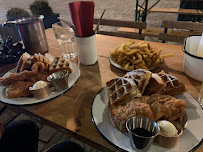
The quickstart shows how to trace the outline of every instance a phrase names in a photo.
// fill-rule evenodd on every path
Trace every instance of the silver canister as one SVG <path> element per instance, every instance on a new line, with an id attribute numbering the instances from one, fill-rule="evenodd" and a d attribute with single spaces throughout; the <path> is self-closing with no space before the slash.
<path id="1" fill-rule="evenodd" d="M 127 120 L 126 124 L 127 132 L 128 130 L 128 135 L 130 139 L 130 143 L 133 148 L 134 149 L 138 152 L 145 152 L 149 150 L 153 141 L 158 134 L 159 132 L 159 127 L 157 123 L 150 119 L 145 117 L 137 116 L 138 117 L 133 117 Z"/>
<path id="2" fill-rule="evenodd" d="M 30 18 L 26 18 L 20 19 L 16 21 L 16 26 L 17 28 L 22 41 L 23 41 L 24 44 L 27 51 L 28 52 L 31 54 L 38 53 L 44 54 L 44 53 L 48 52 L 48 45 L 45 33 L 43 22 L 41 17 L 34 17 Z"/>

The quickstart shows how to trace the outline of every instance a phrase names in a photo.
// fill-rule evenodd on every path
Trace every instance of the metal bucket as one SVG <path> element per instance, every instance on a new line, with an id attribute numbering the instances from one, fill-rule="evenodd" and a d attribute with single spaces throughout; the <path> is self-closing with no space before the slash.
<path id="1" fill-rule="evenodd" d="M 31 18 L 27 18 L 21 19 L 16 21 L 16 26 L 18 30 L 20 36 L 25 46 L 25 48 L 30 54 L 39 53 L 43 54 L 47 52 L 48 52 L 48 45 L 45 33 L 44 26 L 42 21 L 42 17 L 33 17 Z"/>

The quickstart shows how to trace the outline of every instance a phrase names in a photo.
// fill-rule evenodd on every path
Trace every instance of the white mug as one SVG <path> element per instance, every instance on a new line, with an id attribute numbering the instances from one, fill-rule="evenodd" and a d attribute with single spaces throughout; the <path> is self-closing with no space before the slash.
<path id="1" fill-rule="evenodd" d="M 76 37 L 76 41 L 77 47 L 79 54 L 80 63 L 84 65 L 92 65 L 96 63 L 98 59 L 97 53 L 96 38 L 96 34 L 93 35 L 88 37 Z"/>

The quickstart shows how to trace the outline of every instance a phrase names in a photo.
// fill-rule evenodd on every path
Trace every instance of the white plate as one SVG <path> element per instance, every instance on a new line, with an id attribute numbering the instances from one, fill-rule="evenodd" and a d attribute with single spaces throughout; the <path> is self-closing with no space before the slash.
<path id="1" fill-rule="evenodd" d="M 69 88 L 65 90 L 58 92 L 57 91 L 51 92 L 49 96 L 45 98 L 41 99 L 36 99 L 33 97 L 21 97 L 10 99 L 9 100 L 6 96 L 6 94 L 5 89 L 6 91 L 6 86 L 0 86 L 0 101 L 4 102 L 5 103 L 16 105 L 26 105 L 38 103 L 46 101 L 54 98 L 59 96 L 60 95 L 61 95 L 73 87 L 79 78 L 80 76 L 80 69 L 73 63 L 72 62 L 73 73 L 71 73 L 68 80 L 69 86 Z M 3 75 L 5 76 L 9 76 L 10 73 L 13 73 L 14 70 L 12 70 Z"/>
<path id="2" fill-rule="evenodd" d="M 198 103 L 189 93 L 186 92 L 182 94 L 175 97 L 180 98 L 186 101 L 186 112 L 188 119 L 187 123 L 185 126 L 183 133 L 180 137 L 177 145 L 173 149 L 169 149 L 161 147 L 153 143 L 149 151 L 152 152 L 184 152 L 192 150 L 193 151 L 200 146 L 203 136 L 203 111 L 199 104 Z M 97 130 L 103 138 L 115 147 L 121 150 L 127 151 L 134 152 L 130 144 L 129 139 L 127 135 L 123 133 L 113 126 L 109 118 L 106 105 L 107 101 L 106 89 L 104 87 L 97 95 L 94 100 L 92 106 L 92 120 Z"/>
<path id="3" fill-rule="evenodd" d="M 112 65 L 119 69 L 126 71 L 128 71 L 128 72 L 132 70 L 128 70 L 127 68 L 127 70 L 122 66 L 117 63 L 113 57 L 112 58 L 110 54 L 109 60 Z M 159 67 L 152 67 L 154 68 L 150 68 L 149 70 L 153 70 Z M 164 61 L 164 60 L 163 59 L 163 61 Z M 161 64 L 160 63 L 160 65 L 161 65 Z"/>

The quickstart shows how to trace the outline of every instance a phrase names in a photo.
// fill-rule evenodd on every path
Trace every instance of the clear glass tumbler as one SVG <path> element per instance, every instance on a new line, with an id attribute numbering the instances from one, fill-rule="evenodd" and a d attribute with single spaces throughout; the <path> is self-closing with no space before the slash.
<path id="1" fill-rule="evenodd" d="M 60 22 L 59 22 L 52 25 L 55 35 L 57 41 L 59 45 L 60 51 L 61 49 L 62 55 L 63 57 L 68 59 L 74 63 L 79 67 L 80 62 L 79 61 L 79 55 L 76 44 L 76 40 L 74 32 L 72 28 L 65 24 L 63 24 Z"/>
<path id="2" fill-rule="evenodd" d="M 199 103 L 202 108 L 203 108 L 203 81 L 202 84 L 199 95 L 198 100 Z"/>

